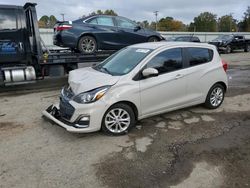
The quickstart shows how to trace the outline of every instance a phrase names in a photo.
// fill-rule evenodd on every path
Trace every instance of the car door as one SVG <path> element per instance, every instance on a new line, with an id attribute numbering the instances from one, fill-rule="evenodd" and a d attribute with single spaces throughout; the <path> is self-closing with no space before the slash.
<path id="1" fill-rule="evenodd" d="M 20 19 L 20 10 L 15 8 L 1 8 L 0 11 L 0 62 L 8 63 L 15 62 L 20 62 L 24 60 L 25 60 L 25 52 L 23 34 L 23 30 Z"/>
<path id="2" fill-rule="evenodd" d="M 210 83 L 210 79 L 211 81 L 213 76 L 213 71 L 216 71 L 215 66 L 210 64 L 213 58 L 213 50 L 207 48 L 193 47 L 185 47 L 187 48 L 183 48 L 184 54 L 187 60 L 187 66 L 185 70 L 185 78 L 187 82 L 186 99 L 188 103 L 194 103 L 204 98 L 204 97 L 207 93 L 204 92 L 204 88 L 206 90 L 211 87 Z"/>
<path id="3" fill-rule="evenodd" d="M 113 17 L 112 16 L 108 16 L 102 15 L 101 16 L 97 16 L 85 22 L 94 30 L 90 31 L 97 37 L 98 43 L 98 44 L 102 46 L 102 49 L 115 49 L 115 48 L 119 49 L 121 45 L 120 44 L 117 31 L 117 27 L 115 26 Z"/>
<path id="4" fill-rule="evenodd" d="M 119 40 L 122 42 L 123 46 L 127 46 L 133 44 L 145 42 L 147 41 L 147 37 L 143 28 L 138 27 L 138 25 L 132 21 L 125 18 L 119 17 L 115 17 L 116 22 L 118 31 Z"/>
<path id="5" fill-rule="evenodd" d="M 186 87 L 185 72 L 182 55 L 182 48 L 174 48 L 172 49 L 165 50 L 159 53 L 155 56 L 148 62 L 144 68 L 152 67 L 158 70 L 159 74 L 158 76 L 149 78 L 141 79 L 139 84 L 140 88 L 141 110 L 142 116 L 147 116 L 147 115 L 159 113 L 185 104 L 186 98 Z"/>

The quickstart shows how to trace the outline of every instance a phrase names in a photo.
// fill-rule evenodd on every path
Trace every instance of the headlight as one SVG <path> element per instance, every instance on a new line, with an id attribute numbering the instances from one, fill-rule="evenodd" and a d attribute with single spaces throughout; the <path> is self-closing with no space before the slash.
<path id="1" fill-rule="evenodd" d="M 83 104 L 84 103 L 91 103 L 96 101 L 100 99 L 108 90 L 111 86 L 102 86 L 104 87 L 100 87 L 90 91 L 81 93 L 74 97 L 73 99 L 75 102 Z"/>

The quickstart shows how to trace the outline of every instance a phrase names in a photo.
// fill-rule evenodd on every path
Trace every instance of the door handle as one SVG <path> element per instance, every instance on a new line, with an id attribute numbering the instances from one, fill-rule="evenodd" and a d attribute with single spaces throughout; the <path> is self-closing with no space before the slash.
<path id="1" fill-rule="evenodd" d="M 175 79 L 179 79 L 183 77 L 183 75 L 181 74 L 177 74 L 175 77 Z"/>

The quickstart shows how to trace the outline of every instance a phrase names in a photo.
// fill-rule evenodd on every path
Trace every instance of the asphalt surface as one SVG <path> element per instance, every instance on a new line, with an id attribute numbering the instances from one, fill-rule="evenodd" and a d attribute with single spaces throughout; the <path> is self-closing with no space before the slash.
<path id="1" fill-rule="evenodd" d="M 175 188 L 190 187 L 194 188 L 203 187 L 207 188 L 226 187 L 250 187 L 250 59 L 250 53 L 236 53 L 221 56 L 230 63 L 228 73 L 230 86 L 223 105 L 215 110 L 208 110 L 200 106 L 196 106 L 157 116 L 140 121 L 128 135 L 117 137 L 108 136 L 100 132 L 88 134 L 73 134 L 41 118 L 41 111 L 52 103 L 58 101 L 59 88 L 66 83 L 66 78 L 56 79 L 47 79 L 31 86 L 20 86 L 7 89 L 0 87 L 0 188 L 11 187 L 25 188 L 34 187 L 88 187 L 92 188 L 103 187 L 170 187 Z"/>

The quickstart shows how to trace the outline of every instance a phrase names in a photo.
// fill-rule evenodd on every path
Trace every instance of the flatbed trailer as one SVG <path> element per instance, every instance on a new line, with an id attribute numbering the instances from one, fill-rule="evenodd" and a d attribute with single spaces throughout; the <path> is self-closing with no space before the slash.
<path id="1" fill-rule="evenodd" d="M 82 63 L 88 66 L 92 66 L 106 59 L 116 51 L 99 51 L 93 54 L 84 54 L 73 52 L 69 50 L 55 51 L 43 50 L 42 43 L 39 31 L 35 3 L 27 3 L 23 6 L 7 5 L 0 5 L 0 17 L 4 19 L 0 26 L 0 85 L 8 86 L 9 85 L 32 83 L 38 80 L 46 78 L 48 76 L 62 76 L 66 74 L 71 70 L 78 68 L 78 64 Z M 4 24 L 8 22 L 10 24 Z"/>

